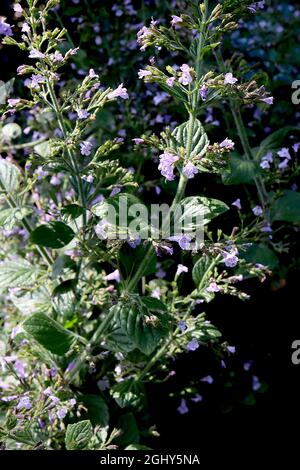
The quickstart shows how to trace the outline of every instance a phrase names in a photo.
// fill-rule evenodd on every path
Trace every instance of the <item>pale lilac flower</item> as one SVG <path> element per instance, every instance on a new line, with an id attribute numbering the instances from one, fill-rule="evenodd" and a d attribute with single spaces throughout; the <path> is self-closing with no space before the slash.
<path id="1" fill-rule="evenodd" d="M 254 375 L 252 378 L 252 387 L 253 391 L 257 391 L 261 388 L 261 384 L 258 377 Z"/>
<path id="2" fill-rule="evenodd" d="M 165 92 L 159 92 L 154 96 L 153 101 L 154 105 L 156 106 L 160 104 L 162 102 L 166 100 L 169 96 L 169 94 Z"/>
<path id="3" fill-rule="evenodd" d="M 174 180 L 175 176 L 173 172 L 174 171 L 173 164 L 180 159 L 179 158 L 179 157 L 175 155 L 168 152 L 165 152 L 159 156 L 160 162 L 158 168 L 163 176 L 165 177 L 167 181 L 171 181 Z"/>
<path id="4" fill-rule="evenodd" d="M 144 141 L 143 139 L 139 138 L 135 138 L 133 139 L 132 139 L 135 144 L 135 145 L 139 145 L 143 143 Z"/>
<path id="5" fill-rule="evenodd" d="M 127 242 L 128 243 L 130 247 L 134 249 L 135 248 L 141 244 L 141 238 L 137 237 L 139 238 L 133 239 L 128 239 Z"/>
<path id="6" fill-rule="evenodd" d="M 174 85 L 175 79 L 175 77 L 170 77 L 166 80 L 166 84 L 171 87 L 175 86 Z"/>
<path id="7" fill-rule="evenodd" d="M 17 74 L 20 75 L 24 74 L 26 71 L 26 65 L 20 65 L 17 69 Z"/>
<path id="8" fill-rule="evenodd" d="M 218 292 L 220 291 L 220 287 L 218 286 L 216 282 L 211 282 L 209 286 L 206 289 L 207 292 Z"/>
<path id="9" fill-rule="evenodd" d="M 201 379 L 199 379 L 203 382 L 210 384 L 212 384 L 214 380 L 212 376 L 211 375 L 207 375 L 209 376 L 206 376 Z"/>
<path id="10" fill-rule="evenodd" d="M 243 364 L 243 367 L 244 371 L 249 371 L 252 365 L 253 365 L 253 361 L 251 360 L 247 361 Z"/>
<path id="11" fill-rule="evenodd" d="M 187 348 L 187 350 L 190 351 L 194 351 L 198 349 L 199 347 L 199 343 L 196 339 L 192 339 L 189 343 L 188 341 Z"/>
<path id="12" fill-rule="evenodd" d="M 289 163 L 289 159 L 287 159 L 283 160 L 280 164 L 279 162 L 278 167 L 280 170 L 283 170 L 287 168 L 288 168 Z"/>
<path id="13" fill-rule="evenodd" d="M 30 51 L 29 58 L 35 58 L 39 59 L 40 58 L 44 58 L 45 56 L 46 55 L 36 49 L 33 49 Z"/>
<path id="14" fill-rule="evenodd" d="M 261 216 L 263 213 L 263 208 L 262 210 L 261 206 L 258 205 L 256 206 L 252 209 L 253 214 L 256 216 Z"/>
<path id="15" fill-rule="evenodd" d="M 14 368 L 18 376 L 22 379 L 26 378 L 25 368 L 25 364 L 21 361 L 17 359 L 14 364 Z"/>
<path id="16" fill-rule="evenodd" d="M 66 416 L 68 411 L 66 407 L 62 407 L 58 409 L 56 413 L 57 417 L 61 420 L 63 420 Z"/>
<path id="17" fill-rule="evenodd" d="M 123 99 L 128 99 L 129 97 L 127 91 L 128 90 L 124 87 L 122 82 L 114 91 L 110 92 L 107 96 L 108 99 L 111 100 L 115 99 L 119 97 Z"/>
<path id="18" fill-rule="evenodd" d="M 222 358 L 221 362 L 221 366 L 222 368 L 226 368 L 226 364 L 224 360 Z"/>
<path id="19" fill-rule="evenodd" d="M 75 398 L 73 398 L 69 400 L 69 404 L 72 408 L 73 407 L 75 406 L 77 402 Z"/>
<path id="20" fill-rule="evenodd" d="M 261 101 L 269 105 L 272 105 L 274 101 L 274 99 L 272 96 L 270 97 L 263 98 L 259 101 Z"/>
<path id="21" fill-rule="evenodd" d="M 30 33 L 30 31 L 31 31 L 29 26 L 28 23 L 24 22 L 22 26 L 21 32 Z"/>
<path id="22" fill-rule="evenodd" d="M 87 141 L 84 141 L 80 143 L 80 153 L 85 156 L 89 156 L 91 154 L 92 148 L 93 146 L 91 142 Z"/>
<path id="23" fill-rule="evenodd" d="M 229 352 L 233 354 L 237 351 L 236 350 L 235 346 L 227 346 L 228 353 Z"/>
<path id="24" fill-rule="evenodd" d="M 260 167 L 263 169 L 269 169 L 270 167 L 270 163 L 274 162 L 273 161 L 273 155 L 271 151 L 264 155 L 261 160 Z"/>
<path id="25" fill-rule="evenodd" d="M 231 72 L 227 73 L 226 73 L 224 77 L 224 82 L 225 86 L 227 84 L 231 84 L 231 85 L 236 83 L 238 80 L 239 79 L 235 78 Z"/>
<path id="26" fill-rule="evenodd" d="M 180 68 L 182 72 L 182 74 L 178 81 L 183 85 L 187 85 L 192 82 L 193 79 L 191 73 L 190 74 L 191 70 L 190 68 L 187 64 L 183 64 Z"/>
<path id="27" fill-rule="evenodd" d="M 181 319 L 178 323 L 178 327 L 182 334 L 187 328 L 187 327 L 186 323 L 182 320 Z"/>
<path id="28" fill-rule="evenodd" d="M 298 143 L 293 144 L 292 149 L 293 147 L 294 152 L 297 153 L 300 147 L 300 142 L 296 142 Z"/>
<path id="29" fill-rule="evenodd" d="M 226 253 L 225 251 L 223 261 L 226 267 L 230 267 L 231 268 L 236 266 L 238 262 L 238 257 L 233 253 Z"/>
<path id="30" fill-rule="evenodd" d="M 200 89 L 200 96 L 203 101 L 207 98 L 208 92 L 208 88 L 204 85 L 202 85 Z"/>
<path id="31" fill-rule="evenodd" d="M 9 24 L 5 22 L 4 18 L 0 18 L 0 35 L 11 36 L 13 35 L 12 28 Z"/>
<path id="32" fill-rule="evenodd" d="M 196 403 L 201 402 L 203 400 L 203 396 L 199 394 L 196 394 L 195 396 L 191 398 L 192 401 Z"/>
<path id="33" fill-rule="evenodd" d="M 94 78 L 98 78 L 98 76 L 95 71 L 95 70 L 91 68 L 89 71 L 89 78 L 93 79 Z"/>
<path id="34" fill-rule="evenodd" d="M 168 240 L 172 241 L 176 241 L 179 245 L 181 249 L 186 250 L 188 250 L 190 246 L 191 240 L 191 239 L 189 236 L 185 235 L 175 235 L 168 238 Z"/>
<path id="35" fill-rule="evenodd" d="M 174 15 L 170 16 L 172 17 L 171 24 L 172 27 L 175 27 L 179 25 L 183 22 L 182 18 L 178 16 Z"/>
<path id="36" fill-rule="evenodd" d="M 161 296 L 161 289 L 158 287 L 157 287 L 152 291 L 151 296 L 151 297 L 155 298 L 159 300 Z"/>
<path id="37" fill-rule="evenodd" d="M 116 195 L 121 192 L 121 188 L 119 187 L 114 187 L 111 192 L 109 196 L 112 197 Z"/>
<path id="38" fill-rule="evenodd" d="M 93 175 L 89 174 L 91 175 L 84 175 L 82 178 L 86 181 L 91 184 L 92 182 L 93 184 L 94 179 Z"/>
<path id="39" fill-rule="evenodd" d="M 51 179 L 50 180 L 50 184 L 54 186 L 59 186 L 61 183 L 61 179 L 56 175 L 52 175 Z"/>
<path id="40" fill-rule="evenodd" d="M 13 8 L 16 14 L 17 13 L 22 13 L 23 11 L 23 9 L 20 4 L 15 4 L 13 7 Z"/>
<path id="41" fill-rule="evenodd" d="M 28 396 L 26 396 L 21 398 L 16 407 L 16 409 L 23 409 L 27 410 L 31 409 L 32 405 Z"/>
<path id="42" fill-rule="evenodd" d="M 116 269 L 116 270 L 109 274 L 104 277 L 105 280 L 110 281 L 117 281 L 115 282 L 119 283 L 121 279 L 120 278 L 120 273 L 118 269 Z"/>
<path id="43" fill-rule="evenodd" d="M 176 276 L 178 276 L 182 273 L 184 272 L 188 272 L 188 267 L 185 266 L 181 264 L 178 264 L 176 274 Z"/>
<path id="44" fill-rule="evenodd" d="M 39 88 L 39 84 L 42 83 L 46 82 L 45 81 L 44 77 L 40 75 L 33 75 L 31 76 L 30 87 L 34 89 Z"/>
<path id="45" fill-rule="evenodd" d="M 187 406 L 186 401 L 185 399 L 181 399 L 181 401 L 180 405 L 177 409 L 178 411 L 181 415 L 185 414 L 189 412 L 189 410 Z"/>
<path id="46" fill-rule="evenodd" d="M 147 76 L 151 76 L 152 74 L 152 72 L 148 70 L 146 70 L 140 69 L 138 73 L 138 78 L 142 79 L 143 78 Z"/>
<path id="47" fill-rule="evenodd" d="M 84 109 L 80 109 L 82 110 L 78 110 L 77 114 L 79 119 L 84 119 L 88 118 L 89 114 L 90 115 L 88 111 Z"/>
<path id="48" fill-rule="evenodd" d="M 22 100 L 18 98 L 14 99 L 13 98 L 11 99 L 6 100 L 8 101 L 8 105 L 11 107 L 13 107 L 17 105 L 17 104 Z"/>
<path id="49" fill-rule="evenodd" d="M 194 175 L 198 173 L 198 170 L 193 163 L 189 161 L 183 168 L 182 172 L 184 176 L 185 176 L 189 179 L 195 178 L 194 177 Z"/>
<path id="50" fill-rule="evenodd" d="M 235 145 L 233 141 L 231 139 L 227 138 L 221 142 L 220 145 L 221 148 L 225 148 L 229 150 L 232 150 L 233 149 Z"/>
<path id="51" fill-rule="evenodd" d="M 289 160 L 291 159 L 291 154 L 290 156 L 289 149 L 287 148 L 283 148 L 277 152 L 277 153 L 280 158 L 285 158 Z"/>
<path id="52" fill-rule="evenodd" d="M 240 210 L 242 209 L 241 204 L 241 203 L 240 199 L 236 199 L 231 205 L 236 207 Z"/>
<path id="53" fill-rule="evenodd" d="M 63 61 L 64 57 L 63 56 L 59 51 L 55 51 L 54 56 L 54 60 L 55 62 L 59 62 Z"/>
<path id="54" fill-rule="evenodd" d="M 271 225 L 269 223 L 267 224 L 260 229 L 261 232 L 266 233 L 271 233 L 272 231 Z"/>

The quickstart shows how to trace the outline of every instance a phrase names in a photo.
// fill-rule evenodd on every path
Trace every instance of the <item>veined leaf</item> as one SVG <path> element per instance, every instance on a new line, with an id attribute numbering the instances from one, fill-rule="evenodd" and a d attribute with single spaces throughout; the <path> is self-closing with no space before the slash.
<path id="1" fill-rule="evenodd" d="M 51 352 L 58 355 L 64 355 L 70 348 L 75 339 L 72 333 L 64 328 L 57 322 L 43 313 L 35 313 L 23 322 L 23 327 L 27 333 L 31 335 L 34 339 L 46 349 Z"/>
<path id="2" fill-rule="evenodd" d="M 209 144 L 208 138 L 202 125 L 200 121 L 196 118 L 194 126 L 191 149 L 191 157 L 196 156 L 196 155 L 200 157 L 204 155 L 206 151 Z M 177 153 L 181 147 L 186 149 L 188 144 L 189 130 L 189 122 L 186 122 L 175 128 L 172 133 L 171 144 L 171 148 Z"/>
<path id="3" fill-rule="evenodd" d="M 295 223 L 300 223 L 300 193 L 295 191 L 289 191 L 285 191 L 283 196 L 277 199 L 272 206 L 271 211 L 271 217 L 272 221 L 283 221 Z"/>
<path id="4" fill-rule="evenodd" d="M 71 228 L 63 222 L 57 221 L 53 221 L 46 225 L 42 225 L 38 227 L 32 232 L 30 236 L 30 240 L 34 243 L 41 246 L 57 249 L 66 246 L 74 238 L 75 234 Z"/>
<path id="5" fill-rule="evenodd" d="M 17 166 L 5 159 L 0 158 L 0 194 L 3 190 L 7 193 L 11 193 L 17 189 L 19 184 L 20 172 Z"/>
<path id="6" fill-rule="evenodd" d="M 66 431 L 65 442 L 67 450 L 81 450 L 87 447 L 92 437 L 93 433 L 91 422 L 88 420 L 84 420 L 73 424 L 69 424 Z"/>
<path id="7" fill-rule="evenodd" d="M 17 261 L 9 261 L 3 262 L 0 266 L 0 291 L 10 287 L 24 287 L 33 286 L 38 276 L 41 275 L 41 271 L 39 267 L 31 265 L 31 264 L 24 260 Z"/>

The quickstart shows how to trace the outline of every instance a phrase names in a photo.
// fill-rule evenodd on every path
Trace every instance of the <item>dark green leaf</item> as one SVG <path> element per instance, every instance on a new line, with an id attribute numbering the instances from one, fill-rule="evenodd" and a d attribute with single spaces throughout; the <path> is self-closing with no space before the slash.
<path id="1" fill-rule="evenodd" d="M 75 235 L 72 229 L 67 225 L 62 222 L 58 221 L 53 221 L 46 225 L 42 225 L 38 227 L 32 232 L 30 236 L 30 240 L 34 243 L 41 246 L 57 249 L 65 246 L 71 242 Z"/>
<path id="2" fill-rule="evenodd" d="M 283 221 L 296 223 L 300 223 L 300 193 L 295 191 L 285 191 L 283 196 L 277 199 L 273 204 L 271 210 L 271 217 L 272 221 Z"/>
<path id="3" fill-rule="evenodd" d="M 81 395 L 80 400 L 84 405 L 87 409 L 86 415 L 90 420 L 93 425 L 99 425 L 103 427 L 107 426 L 109 422 L 109 413 L 107 405 L 104 399 L 99 395 Z"/>
<path id="4" fill-rule="evenodd" d="M 85 449 L 88 445 L 92 437 L 93 433 L 91 422 L 88 420 L 84 420 L 73 424 L 69 424 L 66 431 L 65 442 L 67 450 L 80 450 Z"/>

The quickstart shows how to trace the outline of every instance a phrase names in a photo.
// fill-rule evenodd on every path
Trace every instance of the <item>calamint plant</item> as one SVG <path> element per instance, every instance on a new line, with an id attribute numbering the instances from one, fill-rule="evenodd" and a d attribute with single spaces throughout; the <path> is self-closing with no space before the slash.
<path id="1" fill-rule="evenodd" d="M 141 198 L 147 181 L 140 182 L 133 169 L 122 166 L 120 159 L 123 138 L 111 136 L 111 129 L 98 119 L 105 108 L 131 98 L 123 82 L 113 89 L 104 87 L 96 69 L 90 69 L 81 81 L 63 79 L 79 49 L 70 46 L 67 31 L 59 26 L 51 29 L 47 21 L 58 5 L 58 0 L 47 1 L 29 0 L 15 6 L 20 30 L 15 35 L 7 24 L 3 44 L 19 48 L 25 59 L 16 74 L 24 79 L 22 98 L 14 97 L 14 80 L 1 85 L 0 181 L 1 199 L 0 223 L 2 227 L 1 242 L 0 290 L 3 309 L 1 320 L 5 327 L 1 335 L 1 441 L 6 449 L 79 449 L 146 448 L 136 432 L 128 432 L 129 427 L 138 429 L 139 413 L 147 407 L 147 382 L 165 382 L 173 373 L 171 364 L 180 354 L 191 354 L 204 344 L 212 348 L 221 361 L 234 352 L 205 314 L 205 305 L 217 295 L 228 294 L 244 300 L 248 297 L 238 285 L 244 279 L 257 276 L 263 280 L 269 271 L 264 265 L 247 262 L 242 255 L 251 242 L 252 226 L 230 227 L 228 235 L 221 227 L 229 207 L 225 203 L 201 193 L 200 173 L 224 175 L 229 173 L 229 158 L 235 143 L 228 137 L 211 143 L 201 120 L 207 105 L 234 99 L 242 105 L 272 102 L 268 92 L 254 80 L 238 84 L 231 70 L 208 70 L 207 64 L 220 48 L 223 35 L 237 28 L 237 17 L 247 11 L 251 2 L 225 1 L 212 7 L 207 0 L 202 3 L 190 1 L 185 14 L 172 15 L 166 27 L 154 19 L 138 31 L 137 40 L 140 49 L 154 48 L 157 54 L 137 75 L 147 83 L 155 83 L 171 96 L 181 109 L 182 122 L 156 135 L 150 131 L 134 139 L 135 151 L 141 158 L 145 149 L 156 160 L 162 183 L 172 194 L 172 201 L 153 211 Z M 178 411 L 185 413 L 186 400 L 197 397 L 197 387 L 185 391 Z M 148 421 L 142 430 L 145 440 L 158 434 L 154 424 Z M 169 65 L 160 68 L 160 51 L 167 51 Z M 186 196 L 191 180 L 198 183 L 192 196 Z M 183 277 L 189 277 L 188 291 L 181 286 Z M 209 376 L 201 379 L 209 383 L 214 379 Z"/>

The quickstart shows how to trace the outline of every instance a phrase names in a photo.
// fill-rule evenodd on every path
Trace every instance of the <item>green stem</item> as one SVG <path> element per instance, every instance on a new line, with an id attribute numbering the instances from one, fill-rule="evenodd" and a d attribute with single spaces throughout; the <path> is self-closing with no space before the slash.
<path id="1" fill-rule="evenodd" d="M 85 206 L 86 208 L 86 203 L 82 181 L 80 174 L 80 169 L 79 169 L 76 157 L 72 151 L 67 146 L 67 153 L 69 157 L 70 162 L 76 177 L 77 181 L 79 195 L 80 203 L 84 209 L 83 216 L 83 225 L 86 225 L 86 213 Z M 53 107 L 57 116 L 58 123 L 61 131 L 63 135 L 65 142 L 68 136 L 68 132 L 65 125 L 63 116 L 61 112 L 53 86 L 49 80 L 47 80 L 48 89 L 51 99 Z"/>
<path id="2" fill-rule="evenodd" d="M 49 137 L 44 137 L 35 141 L 11 146 L 5 146 L 0 148 L 0 151 L 3 152 L 9 152 L 13 150 L 19 150 L 34 147 L 39 144 L 45 142 L 48 138 Z"/>

